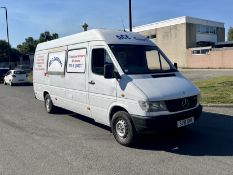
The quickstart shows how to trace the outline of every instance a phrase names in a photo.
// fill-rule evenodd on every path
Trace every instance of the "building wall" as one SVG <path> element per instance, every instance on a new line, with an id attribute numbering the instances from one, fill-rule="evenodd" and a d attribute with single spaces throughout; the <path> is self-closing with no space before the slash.
<path id="1" fill-rule="evenodd" d="M 153 38 L 152 41 L 156 43 L 157 46 L 159 46 L 172 62 L 177 62 L 180 67 L 185 67 L 186 65 L 186 60 L 185 60 L 187 44 L 186 46 L 186 36 L 185 34 L 187 29 L 186 28 L 186 24 L 179 24 L 175 25 L 169 26 L 153 29 L 150 30 L 139 32 L 145 36 L 149 36 L 156 35 L 156 38 Z"/>
<path id="2" fill-rule="evenodd" d="M 229 49 L 224 49 L 224 48 L 222 49 L 214 50 L 209 52 L 209 54 L 205 55 L 192 55 L 191 50 L 192 49 L 188 49 L 187 52 L 187 68 L 233 68 L 233 48 Z"/>
<path id="3" fill-rule="evenodd" d="M 142 34 L 145 36 L 149 36 L 153 42 L 159 46 L 173 63 L 177 62 L 179 67 L 187 67 L 191 66 L 190 60 L 191 51 L 187 49 L 197 47 L 197 41 L 216 42 L 225 42 L 225 32 L 224 23 L 222 23 L 206 20 L 189 17 L 181 17 L 177 18 L 154 23 L 141 26 L 135 28 L 134 31 Z M 199 24 L 200 25 L 212 27 L 216 27 L 216 33 L 197 33 Z M 196 64 L 198 63 L 194 63 L 194 65 Z M 189 53 L 190 51 L 190 54 L 186 54 Z"/>
<path id="4" fill-rule="evenodd" d="M 187 23 L 186 26 L 186 32 L 187 30 L 186 35 L 186 49 L 191 48 L 197 47 L 196 46 L 196 35 L 197 31 L 196 28 L 196 24 Z"/>
<path id="5" fill-rule="evenodd" d="M 218 42 L 225 42 L 225 28 L 219 28 L 218 26 L 217 31 L 217 38 Z"/>

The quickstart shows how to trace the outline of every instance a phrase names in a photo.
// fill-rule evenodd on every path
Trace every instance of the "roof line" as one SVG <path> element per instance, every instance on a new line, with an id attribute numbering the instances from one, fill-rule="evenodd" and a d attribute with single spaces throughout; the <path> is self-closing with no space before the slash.
<path id="1" fill-rule="evenodd" d="M 133 30 L 135 32 L 139 32 L 143 30 L 149 30 L 151 29 L 164 27 L 174 25 L 185 23 L 192 23 L 197 24 L 208 25 L 218 27 L 223 27 L 224 29 L 224 23 L 215 21 L 202 19 L 188 16 L 182 16 L 180 17 L 174 18 L 160 21 L 152 23 L 139 26 L 134 27 Z"/>

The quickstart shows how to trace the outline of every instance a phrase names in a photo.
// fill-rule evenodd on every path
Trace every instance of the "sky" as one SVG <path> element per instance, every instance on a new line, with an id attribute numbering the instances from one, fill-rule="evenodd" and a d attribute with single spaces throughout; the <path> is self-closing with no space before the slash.
<path id="1" fill-rule="evenodd" d="M 99 28 L 118 29 L 123 29 L 123 23 L 127 29 L 128 27 L 128 0 L 0 0 L 0 7 L 7 7 L 8 11 L 9 34 L 10 38 L 10 44 L 15 47 L 23 42 L 29 36 L 38 39 L 40 34 L 45 31 L 49 31 L 53 33 L 58 33 L 60 37 L 77 33 L 82 31 L 81 25 L 85 22 L 89 25 L 89 29 Z M 149 0 L 132 0 L 132 10 L 133 26 L 142 25 L 168 19 L 183 16 L 188 16 L 217 21 L 225 23 L 226 33 L 230 26 L 233 26 L 233 0 Z M 4 9 L 0 9 L 0 40 L 6 40 L 6 28 L 5 13 Z"/>

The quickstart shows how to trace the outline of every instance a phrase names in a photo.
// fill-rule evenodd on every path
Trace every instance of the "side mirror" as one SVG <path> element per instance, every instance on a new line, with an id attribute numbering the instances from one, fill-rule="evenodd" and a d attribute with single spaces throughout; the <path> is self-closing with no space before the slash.
<path id="1" fill-rule="evenodd" d="M 174 63 L 174 66 L 177 70 L 178 68 L 178 64 L 176 63 Z"/>
<path id="2" fill-rule="evenodd" d="M 113 64 L 105 64 L 104 67 L 104 78 L 106 79 L 110 79 L 114 77 L 113 74 L 114 68 Z"/>

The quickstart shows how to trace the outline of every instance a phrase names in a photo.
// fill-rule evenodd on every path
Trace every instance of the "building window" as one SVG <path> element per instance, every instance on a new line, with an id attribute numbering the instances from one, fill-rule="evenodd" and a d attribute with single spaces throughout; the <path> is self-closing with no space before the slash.
<path id="1" fill-rule="evenodd" d="M 152 34 L 154 35 L 147 35 L 146 37 L 149 39 L 156 39 L 157 35 L 156 37 L 156 34 Z"/>
<path id="2" fill-rule="evenodd" d="M 212 34 L 216 34 L 217 32 L 216 31 L 216 27 L 210 27 L 209 33 L 210 32 Z"/>
<path id="3" fill-rule="evenodd" d="M 154 35 L 152 35 L 151 34 L 150 39 L 155 39 L 157 37 L 155 33 Z"/>
<path id="4" fill-rule="evenodd" d="M 192 51 L 192 55 L 205 55 L 209 54 L 210 50 L 211 52 L 211 47 L 203 47 L 201 48 L 193 48 Z"/>
<path id="5" fill-rule="evenodd" d="M 199 55 L 200 54 L 200 50 L 192 50 L 192 55 Z"/>
<path id="6" fill-rule="evenodd" d="M 203 25 L 197 25 L 197 33 L 206 34 L 216 34 L 216 27 L 209 26 Z"/>

